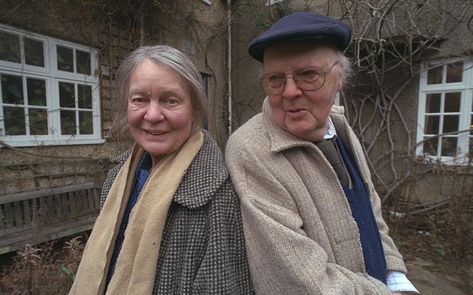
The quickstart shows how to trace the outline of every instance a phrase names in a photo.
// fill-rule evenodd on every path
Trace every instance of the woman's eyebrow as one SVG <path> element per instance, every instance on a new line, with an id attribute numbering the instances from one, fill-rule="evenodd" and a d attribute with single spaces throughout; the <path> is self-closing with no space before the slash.
<path id="1" fill-rule="evenodd" d="M 136 88 L 132 88 L 129 90 L 129 94 L 145 94 L 146 92 L 143 88 L 139 87 L 134 87 Z"/>

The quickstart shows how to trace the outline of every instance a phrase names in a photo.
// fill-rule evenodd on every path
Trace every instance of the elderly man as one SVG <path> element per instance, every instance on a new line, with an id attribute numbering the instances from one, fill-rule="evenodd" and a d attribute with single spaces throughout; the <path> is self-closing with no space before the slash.
<path id="1" fill-rule="evenodd" d="M 405 276 L 406 270 L 402 257 L 388 234 L 388 228 L 382 217 L 380 200 L 375 190 L 361 145 L 343 115 L 343 107 L 333 106 L 337 92 L 341 90 L 350 68 L 350 62 L 343 54 L 351 39 L 351 30 L 347 25 L 331 18 L 311 13 L 301 12 L 285 16 L 251 42 L 249 49 L 250 55 L 263 63 L 264 74 L 259 78 L 266 96 L 261 113 L 256 115 L 234 133 L 228 141 L 226 152 L 227 164 L 241 201 L 247 250 L 253 282 L 258 294 L 401 294 L 416 290 Z"/>

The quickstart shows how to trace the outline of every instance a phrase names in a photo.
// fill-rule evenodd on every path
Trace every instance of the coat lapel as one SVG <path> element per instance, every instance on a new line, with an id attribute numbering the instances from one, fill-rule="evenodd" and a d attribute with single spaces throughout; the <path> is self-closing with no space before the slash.
<path id="1" fill-rule="evenodd" d="M 174 201 L 182 205 L 191 209 L 197 208 L 206 205 L 211 199 L 211 198 L 228 177 L 228 173 L 224 165 L 224 160 L 217 144 L 209 139 L 209 133 L 203 130 L 204 140 L 202 148 L 192 162 L 177 191 L 174 197 Z"/>

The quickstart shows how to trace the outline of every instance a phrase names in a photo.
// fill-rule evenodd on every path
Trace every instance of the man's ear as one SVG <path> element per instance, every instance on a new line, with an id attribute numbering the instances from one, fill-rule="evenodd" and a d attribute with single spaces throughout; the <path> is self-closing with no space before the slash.
<path id="1" fill-rule="evenodd" d="M 340 92 L 343 86 L 342 79 L 341 75 L 338 72 L 335 77 L 335 80 L 333 86 L 335 88 L 336 92 Z"/>

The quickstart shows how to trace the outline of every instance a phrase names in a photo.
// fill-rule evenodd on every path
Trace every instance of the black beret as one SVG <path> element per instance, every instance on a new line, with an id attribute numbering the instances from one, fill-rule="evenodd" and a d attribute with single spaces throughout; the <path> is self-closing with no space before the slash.
<path id="1" fill-rule="evenodd" d="M 255 38 L 250 44 L 248 50 L 249 54 L 258 61 L 262 62 L 265 48 L 271 44 L 304 41 L 328 41 L 333 43 L 340 51 L 344 51 L 348 45 L 351 39 L 351 30 L 349 26 L 344 23 L 333 18 L 309 12 L 295 12 L 280 19 L 276 22 L 267 30 Z"/>

